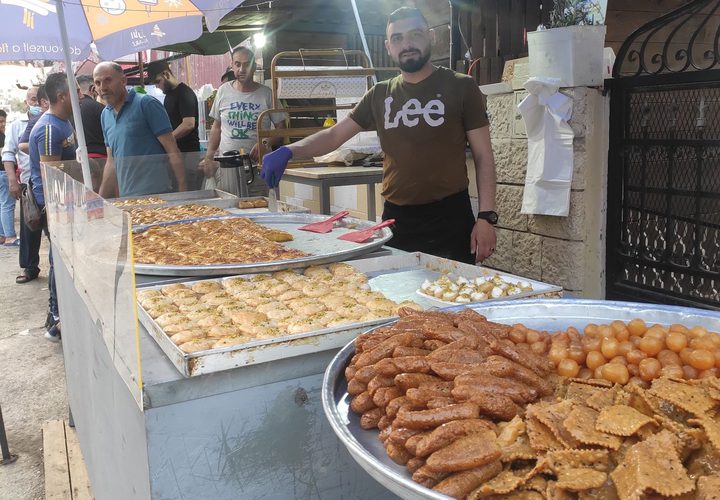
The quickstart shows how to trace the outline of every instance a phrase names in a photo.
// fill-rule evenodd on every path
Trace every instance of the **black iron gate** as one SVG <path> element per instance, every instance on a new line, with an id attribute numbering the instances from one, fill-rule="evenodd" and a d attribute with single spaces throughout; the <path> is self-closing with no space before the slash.
<path id="1" fill-rule="evenodd" d="M 611 95 L 607 236 L 607 298 L 677 304 L 720 309 L 720 49 L 720 0 L 697 0 L 637 30 L 625 43 L 619 53 L 610 87 Z"/>

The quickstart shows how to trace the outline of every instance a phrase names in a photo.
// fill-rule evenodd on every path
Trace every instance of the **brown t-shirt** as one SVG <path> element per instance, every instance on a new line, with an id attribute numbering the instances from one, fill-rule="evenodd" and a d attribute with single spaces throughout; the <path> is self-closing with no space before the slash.
<path id="1" fill-rule="evenodd" d="M 378 83 L 368 91 L 349 115 L 364 130 L 377 130 L 381 145 L 385 154 L 382 196 L 396 205 L 410 205 L 430 203 L 467 189 L 469 183 L 465 155 L 466 131 L 477 129 L 488 125 L 488 120 L 479 89 L 471 77 L 444 68 L 437 68 L 432 74 L 420 83 L 412 84 L 404 82 L 401 75 L 392 79 Z"/>

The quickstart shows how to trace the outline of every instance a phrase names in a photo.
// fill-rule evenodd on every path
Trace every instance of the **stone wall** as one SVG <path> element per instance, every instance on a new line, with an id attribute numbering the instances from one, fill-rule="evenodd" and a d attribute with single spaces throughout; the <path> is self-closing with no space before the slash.
<path id="1" fill-rule="evenodd" d="M 497 170 L 497 205 L 499 216 L 496 251 L 484 264 L 514 274 L 562 286 L 567 295 L 594 298 L 604 298 L 605 235 L 608 128 L 608 99 L 597 89 L 579 87 L 562 90 L 574 100 L 574 109 L 570 124 L 575 132 L 574 147 L 574 166 L 570 202 L 570 214 L 566 217 L 520 214 L 527 164 L 527 139 L 512 133 L 517 112 L 514 93 L 489 96 L 487 105 L 491 123 L 491 134 Z"/>

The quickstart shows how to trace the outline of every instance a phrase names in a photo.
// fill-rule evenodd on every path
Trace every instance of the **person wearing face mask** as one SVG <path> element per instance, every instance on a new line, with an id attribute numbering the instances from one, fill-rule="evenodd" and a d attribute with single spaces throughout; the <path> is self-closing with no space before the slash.
<path id="1" fill-rule="evenodd" d="M 30 134 L 33 128 L 42 115 L 49 109 L 49 102 L 47 94 L 45 90 L 45 84 L 38 85 L 37 97 L 39 106 L 31 108 L 32 115 L 29 120 L 26 127 L 19 140 L 20 141 L 19 148 L 25 153 L 29 153 L 29 140 Z"/>
<path id="2" fill-rule="evenodd" d="M 25 101 L 27 108 L 27 116 L 14 121 L 6 135 L 6 141 L 2 151 L 2 160 L 8 181 L 10 194 L 19 201 L 22 190 L 27 189 L 30 178 L 30 160 L 28 155 L 20 149 L 20 139 L 31 118 L 39 116 L 42 112 L 38 99 L 38 87 L 30 87 L 27 91 Z M 39 251 L 41 242 L 42 230 L 32 231 L 25 225 L 23 209 L 21 203 L 20 212 L 19 264 L 22 271 L 15 279 L 16 283 L 21 284 L 27 283 L 36 279 L 40 273 L 39 262 Z M 20 180 L 16 174 L 16 165 L 19 166 Z"/>
<path id="3" fill-rule="evenodd" d="M 403 7 L 390 14 L 386 30 L 385 49 L 402 71 L 399 76 L 377 84 L 366 93 L 348 117 L 333 126 L 263 157 L 262 177 L 271 188 L 277 186 L 289 160 L 315 157 L 330 153 L 362 130 L 376 130 L 385 156 L 383 171 L 384 220 L 394 219 L 393 238 L 387 245 L 406 251 L 419 251 L 454 260 L 473 264 L 490 256 L 495 251 L 497 215 L 495 211 L 496 176 L 487 117 L 478 86 L 471 77 L 431 64 L 430 59 L 434 36 L 421 12 L 416 8 Z M 466 163 L 466 142 L 470 145 L 475 169 L 479 209 L 477 217 L 473 213 L 468 191 L 469 181 Z"/>

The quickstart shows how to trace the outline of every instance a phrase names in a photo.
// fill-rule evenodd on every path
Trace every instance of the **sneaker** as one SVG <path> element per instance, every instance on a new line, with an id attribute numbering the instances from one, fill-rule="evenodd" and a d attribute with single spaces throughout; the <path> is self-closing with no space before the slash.
<path id="1" fill-rule="evenodd" d="M 46 339 L 52 342 L 61 342 L 61 332 L 59 323 L 55 323 L 52 327 L 50 327 L 44 335 Z"/>

